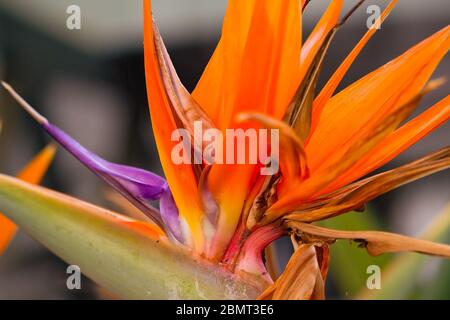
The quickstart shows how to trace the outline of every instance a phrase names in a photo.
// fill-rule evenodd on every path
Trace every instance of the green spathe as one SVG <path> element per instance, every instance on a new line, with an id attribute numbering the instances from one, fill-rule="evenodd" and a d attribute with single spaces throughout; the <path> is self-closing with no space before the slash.
<path id="1" fill-rule="evenodd" d="M 120 222 L 125 218 L 109 211 L 43 188 L 31 185 L 11 177 L 0 175 L 0 211 L 14 221 L 26 232 L 68 263 L 78 265 L 83 273 L 109 291 L 127 299 L 251 299 L 256 298 L 260 290 L 221 268 L 200 259 L 194 258 L 188 251 L 174 246 L 166 241 L 158 241 L 133 230 L 129 225 Z"/>

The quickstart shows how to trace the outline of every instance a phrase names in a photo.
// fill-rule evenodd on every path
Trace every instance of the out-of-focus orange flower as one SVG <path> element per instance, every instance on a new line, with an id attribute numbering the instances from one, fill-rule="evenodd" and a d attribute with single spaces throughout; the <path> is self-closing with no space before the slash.
<path id="1" fill-rule="evenodd" d="M 35 184 L 41 183 L 40 182 L 47 171 L 54 157 L 56 149 L 55 145 L 50 144 L 35 157 L 18 175 L 18 178 L 24 181 Z M 13 238 L 17 231 L 17 226 L 12 222 L 0 213 L 0 255 L 4 252 Z"/>

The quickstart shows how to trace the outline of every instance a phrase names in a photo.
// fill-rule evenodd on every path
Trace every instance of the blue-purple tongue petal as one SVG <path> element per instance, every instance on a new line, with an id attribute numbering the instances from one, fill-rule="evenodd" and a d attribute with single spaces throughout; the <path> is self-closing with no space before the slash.
<path id="1" fill-rule="evenodd" d="M 76 158 L 88 168 L 98 175 L 146 214 L 162 226 L 162 220 L 157 209 L 156 209 L 145 201 L 159 200 L 168 187 L 166 181 L 161 177 L 150 172 L 140 169 L 111 163 L 99 157 L 85 148 L 75 140 L 59 128 L 49 123 L 44 123 L 42 127 L 60 144 Z"/>

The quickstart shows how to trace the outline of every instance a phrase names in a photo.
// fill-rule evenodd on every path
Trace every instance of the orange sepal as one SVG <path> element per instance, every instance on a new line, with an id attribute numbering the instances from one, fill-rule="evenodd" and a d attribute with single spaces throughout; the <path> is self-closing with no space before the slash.
<path id="1" fill-rule="evenodd" d="M 203 233 L 201 223 L 202 214 L 201 205 L 197 196 L 197 183 L 191 165 L 187 164 L 176 165 L 171 158 L 171 153 L 176 143 L 171 140 L 171 135 L 173 131 L 177 129 L 176 123 L 172 112 L 161 76 L 155 48 L 152 13 L 152 6 L 150 0 L 144 0 L 144 51 L 145 69 L 148 99 L 150 106 L 150 113 L 153 126 L 153 130 L 160 158 L 164 171 L 167 180 L 181 216 L 185 219 L 190 228 L 195 246 L 197 252 L 202 252 L 204 245 Z"/>

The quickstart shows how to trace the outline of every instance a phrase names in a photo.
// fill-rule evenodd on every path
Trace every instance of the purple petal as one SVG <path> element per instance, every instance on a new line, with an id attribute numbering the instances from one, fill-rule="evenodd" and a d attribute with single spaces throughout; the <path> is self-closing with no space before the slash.
<path id="1" fill-rule="evenodd" d="M 160 209 L 161 217 L 164 223 L 169 230 L 171 234 L 175 237 L 175 239 L 184 244 L 184 238 L 180 227 L 179 214 L 178 209 L 176 205 L 172 195 L 168 188 L 163 194 L 160 200 Z"/>
<path id="2" fill-rule="evenodd" d="M 147 201 L 156 200 L 160 199 L 168 190 L 167 182 L 160 176 L 144 170 L 132 167 L 111 163 L 99 157 L 85 148 L 59 128 L 49 123 L 44 123 L 43 126 L 48 133 L 68 151 L 83 164 L 99 176 L 125 197 L 134 205 L 144 213 L 150 217 L 163 228 L 164 226 L 163 221 L 160 214 L 157 209 L 150 205 Z"/>

